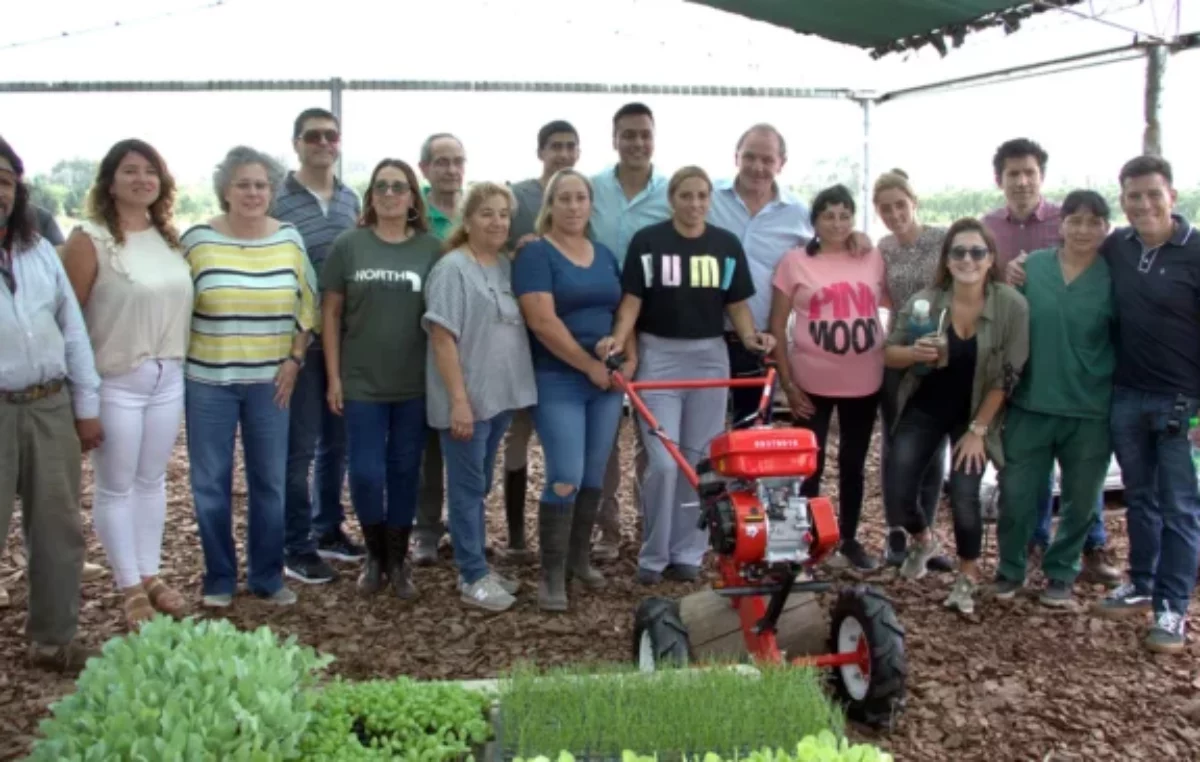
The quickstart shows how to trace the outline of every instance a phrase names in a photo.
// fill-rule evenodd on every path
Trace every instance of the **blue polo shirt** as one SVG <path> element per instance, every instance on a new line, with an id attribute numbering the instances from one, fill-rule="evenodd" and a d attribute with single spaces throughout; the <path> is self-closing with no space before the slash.
<path id="1" fill-rule="evenodd" d="M 672 216 L 667 194 L 668 178 L 653 171 L 648 185 L 632 199 L 627 199 L 617 176 L 617 166 L 615 165 L 592 178 L 593 190 L 593 207 L 590 221 L 593 239 L 607 247 L 615 256 L 619 265 L 623 266 L 631 238 L 639 229 L 664 221 Z"/>
<path id="2" fill-rule="evenodd" d="M 1111 271 L 1118 322 L 1117 365 L 1114 380 L 1116 385 L 1146 392 L 1173 396 L 1179 394 L 1200 399 L 1200 233 L 1182 216 L 1174 215 L 1175 229 L 1171 238 L 1159 247 L 1147 248 L 1133 227 L 1117 229 L 1107 238 L 1101 249 Z"/>
<path id="3" fill-rule="evenodd" d="M 764 331 L 768 329 L 770 306 L 773 291 L 772 280 L 777 264 L 789 250 L 806 245 L 813 235 L 809 207 L 786 189 L 777 188 L 775 197 L 753 217 L 737 192 L 732 179 L 715 182 L 708 219 L 710 223 L 730 231 L 739 238 L 745 252 L 755 293 L 748 301 L 757 328 Z"/>

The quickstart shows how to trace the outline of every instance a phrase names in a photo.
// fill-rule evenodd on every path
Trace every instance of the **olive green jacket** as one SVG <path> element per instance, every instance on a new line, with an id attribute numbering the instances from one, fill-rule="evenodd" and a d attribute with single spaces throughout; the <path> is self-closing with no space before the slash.
<path id="1" fill-rule="evenodd" d="M 1015 389 L 1029 354 L 1029 322 L 1028 305 L 1024 296 L 1012 287 L 1001 284 L 989 284 L 986 289 L 985 303 L 976 327 L 977 358 L 971 397 L 971 410 L 976 414 L 989 390 L 1003 389 L 1007 398 Z M 935 287 L 924 289 L 911 297 L 896 316 L 887 342 L 888 346 L 909 345 L 908 326 L 913 303 L 921 298 L 927 300 L 937 325 L 949 325 L 950 290 Z M 1003 406 L 990 423 L 985 443 L 988 456 L 999 469 L 1004 464 L 1001 437 L 1005 410 Z M 893 430 L 923 378 L 909 369 L 904 372 L 900 385 L 896 404 L 897 410 Z"/>

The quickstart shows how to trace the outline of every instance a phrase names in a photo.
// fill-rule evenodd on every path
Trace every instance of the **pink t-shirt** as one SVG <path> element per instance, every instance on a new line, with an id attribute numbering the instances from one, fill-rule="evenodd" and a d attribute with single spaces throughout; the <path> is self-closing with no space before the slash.
<path id="1" fill-rule="evenodd" d="M 778 264 L 773 281 L 774 287 L 789 296 L 795 320 L 789 358 L 794 380 L 801 389 L 812 394 L 831 397 L 865 397 L 880 390 L 883 377 L 885 336 L 877 315 L 884 287 L 885 269 L 881 254 L 876 248 L 864 255 L 821 252 L 811 257 L 803 247 L 789 250 Z"/>

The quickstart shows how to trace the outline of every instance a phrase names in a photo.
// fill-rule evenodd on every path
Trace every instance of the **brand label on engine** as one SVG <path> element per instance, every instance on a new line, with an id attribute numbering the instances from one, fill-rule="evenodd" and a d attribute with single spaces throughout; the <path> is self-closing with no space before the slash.
<path id="1" fill-rule="evenodd" d="M 797 449 L 801 446 L 799 440 L 795 439 L 772 439 L 770 440 L 755 440 L 753 443 L 754 448 L 761 449 Z"/>

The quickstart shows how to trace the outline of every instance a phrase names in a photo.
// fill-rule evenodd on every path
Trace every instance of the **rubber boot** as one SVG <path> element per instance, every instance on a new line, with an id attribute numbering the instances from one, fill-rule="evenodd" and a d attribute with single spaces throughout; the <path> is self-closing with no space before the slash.
<path id="1" fill-rule="evenodd" d="M 527 563 L 533 560 L 532 553 L 527 549 L 525 525 L 525 505 L 527 490 L 528 468 L 505 471 L 504 478 L 504 489 L 505 511 L 508 534 L 508 546 L 504 555 L 512 561 L 518 563 Z"/>
<path id="2" fill-rule="evenodd" d="M 576 498 L 574 514 L 570 529 L 567 566 L 568 576 L 578 580 L 588 588 L 597 589 L 604 587 L 606 582 L 604 576 L 590 564 L 591 550 L 591 538 L 602 496 L 602 489 L 584 488 L 579 491 Z"/>
<path id="3" fill-rule="evenodd" d="M 570 504 L 540 502 L 539 507 L 539 536 L 541 575 L 539 583 L 538 598 L 539 608 L 546 611 L 566 611 L 568 607 L 566 580 L 567 550 L 571 535 L 574 506 Z"/>
<path id="4" fill-rule="evenodd" d="M 386 555 L 387 559 L 386 570 L 387 575 L 396 596 L 405 600 L 413 598 L 417 594 L 411 578 L 411 568 L 407 561 L 408 552 L 412 530 L 411 526 L 400 528 L 387 526 L 386 531 Z"/>
<path id="5" fill-rule="evenodd" d="M 367 556 L 361 573 L 358 579 L 357 586 L 360 593 L 368 596 L 375 595 L 385 585 L 385 570 L 387 559 L 386 525 L 381 523 L 373 525 L 362 525 L 362 532 L 367 552 Z"/>

